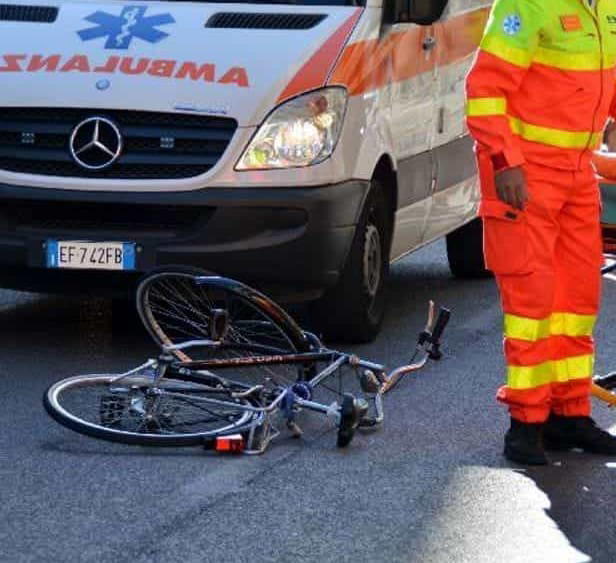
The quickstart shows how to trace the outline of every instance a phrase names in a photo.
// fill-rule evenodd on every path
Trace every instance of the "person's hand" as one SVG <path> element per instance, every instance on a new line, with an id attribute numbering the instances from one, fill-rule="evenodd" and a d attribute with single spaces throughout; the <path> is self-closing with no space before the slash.
<path id="1" fill-rule="evenodd" d="M 495 173 L 495 183 L 498 198 L 505 203 L 519 210 L 523 210 L 528 198 L 528 193 L 525 175 L 522 166 L 505 169 L 499 172 Z"/>

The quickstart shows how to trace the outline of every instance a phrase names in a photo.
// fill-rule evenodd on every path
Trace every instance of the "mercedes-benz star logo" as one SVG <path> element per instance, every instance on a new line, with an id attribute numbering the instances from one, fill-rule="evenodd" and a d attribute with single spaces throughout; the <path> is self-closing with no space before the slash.
<path id="1" fill-rule="evenodd" d="M 82 167 L 91 170 L 99 170 L 108 167 L 116 161 L 122 152 L 122 136 L 117 126 L 111 121 L 103 117 L 92 117 L 81 121 L 74 129 L 69 140 L 70 153 L 74 160 Z"/>

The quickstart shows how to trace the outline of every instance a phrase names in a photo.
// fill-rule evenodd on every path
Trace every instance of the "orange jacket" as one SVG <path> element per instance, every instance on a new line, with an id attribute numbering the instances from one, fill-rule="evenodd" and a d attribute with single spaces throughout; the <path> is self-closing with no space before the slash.
<path id="1" fill-rule="evenodd" d="M 596 11 L 590 8 L 585 0 L 495 0 L 475 62 L 467 78 L 467 124 L 480 150 L 488 150 L 496 170 L 523 164 L 526 160 L 555 168 L 574 170 L 589 166 L 593 150 L 599 145 L 607 117 L 616 113 L 614 93 L 616 54 L 616 0 L 595 0 Z"/>

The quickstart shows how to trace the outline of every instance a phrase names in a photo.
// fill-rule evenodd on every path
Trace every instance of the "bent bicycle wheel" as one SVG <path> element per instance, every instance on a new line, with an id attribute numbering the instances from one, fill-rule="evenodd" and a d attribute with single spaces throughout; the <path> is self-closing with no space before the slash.
<path id="1" fill-rule="evenodd" d="M 156 387 L 136 384 L 134 379 L 116 375 L 83 375 L 68 378 L 51 385 L 45 393 L 43 399 L 45 409 L 54 420 L 73 431 L 96 438 L 133 445 L 156 446 L 193 446 L 206 444 L 217 436 L 241 432 L 251 425 L 257 415 L 243 408 L 249 405 L 249 401 L 236 399 L 221 400 L 221 394 L 204 385 L 176 380 L 164 380 Z"/>
<path id="2" fill-rule="evenodd" d="M 292 354 L 309 351 L 309 341 L 303 332 L 285 311 L 264 295 L 240 282 L 216 276 L 198 275 L 187 271 L 171 270 L 153 273 L 142 281 L 137 290 L 137 309 L 145 327 L 155 342 L 160 346 L 179 344 L 192 340 L 206 340 L 218 342 L 219 346 L 203 346 L 171 352 L 182 361 L 222 358 L 242 358 L 269 355 Z M 300 378 L 301 367 L 283 364 L 276 366 L 246 366 L 225 372 L 224 376 L 240 381 L 259 383 L 269 380 L 276 384 L 287 384 Z"/>

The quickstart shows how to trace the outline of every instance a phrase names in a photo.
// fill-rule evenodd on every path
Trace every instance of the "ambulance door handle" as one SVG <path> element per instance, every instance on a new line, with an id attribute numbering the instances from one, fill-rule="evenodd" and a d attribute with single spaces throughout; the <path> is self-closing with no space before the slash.
<path id="1" fill-rule="evenodd" d="M 433 49 L 436 45 L 437 41 L 435 37 L 430 36 L 425 38 L 422 44 L 422 49 L 425 51 L 429 51 Z"/>

